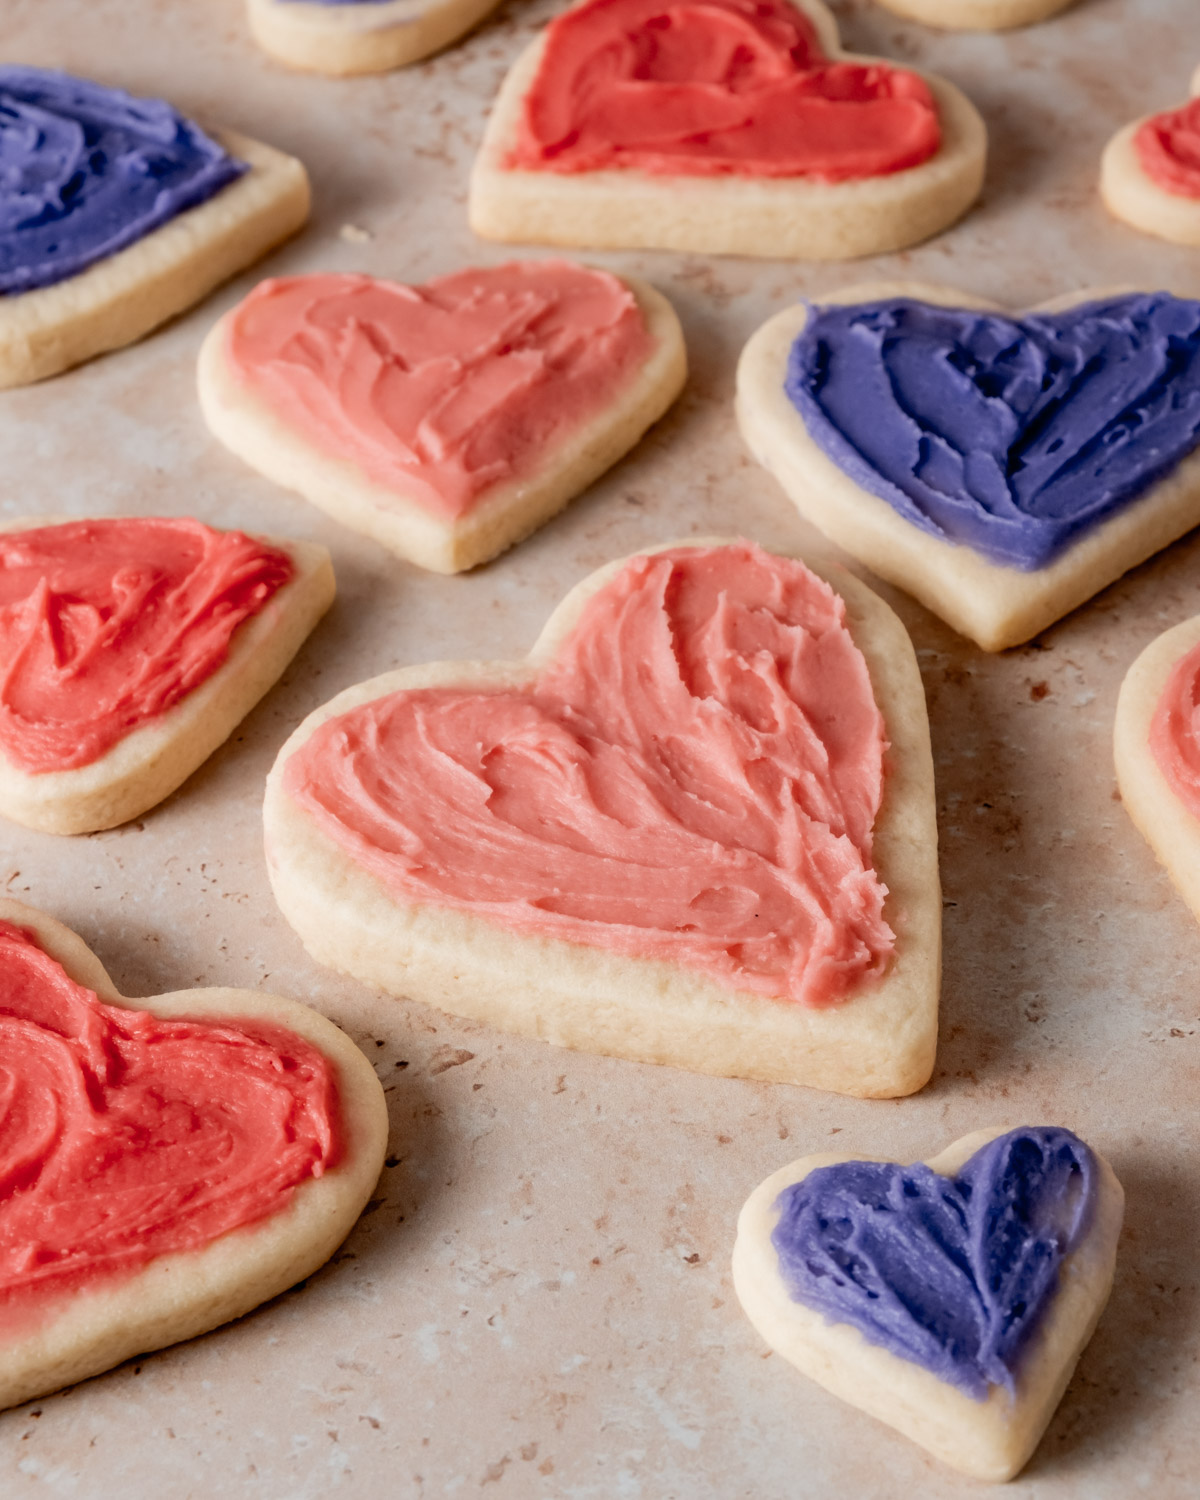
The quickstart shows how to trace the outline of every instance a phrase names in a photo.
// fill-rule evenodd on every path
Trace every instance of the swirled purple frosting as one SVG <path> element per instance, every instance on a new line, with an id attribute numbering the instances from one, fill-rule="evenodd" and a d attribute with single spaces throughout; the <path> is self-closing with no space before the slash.
<path id="1" fill-rule="evenodd" d="M 784 388 L 814 441 L 850 478 L 926 532 L 973 548 L 994 562 L 1028 571 L 1045 566 L 1077 535 L 1142 495 L 1200 443 L 1200 303 L 1160 293 L 1115 296 L 1060 312 L 1015 318 L 898 298 L 860 304 L 813 307 L 790 353 Z"/>
<path id="2" fill-rule="evenodd" d="M 181 212 L 206 201 L 248 169 L 163 100 L 143 99 L 59 72 L 19 66 L 0 66 L 0 294 L 19 293 L 57 283 L 137 241 Z"/>
<path id="3" fill-rule="evenodd" d="M 816 1169 L 783 1191 L 776 1203 L 780 1216 L 772 1237 L 782 1278 L 792 1298 L 820 1312 L 829 1322 L 853 1324 L 868 1341 L 920 1366 L 982 1401 L 993 1384 L 1012 1390 L 1019 1357 L 1054 1296 L 1062 1260 L 1076 1248 L 1090 1227 L 1097 1187 L 1097 1163 L 1090 1149 L 1071 1132 L 1055 1127 L 1028 1127 L 1000 1136 L 977 1151 L 952 1179 L 925 1166 L 853 1161 Z"/>

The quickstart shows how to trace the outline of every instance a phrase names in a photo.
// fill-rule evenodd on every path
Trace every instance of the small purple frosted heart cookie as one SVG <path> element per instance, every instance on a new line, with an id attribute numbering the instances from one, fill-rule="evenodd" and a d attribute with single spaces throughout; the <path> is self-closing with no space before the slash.
<path id="1" fill-rule="evenodd" d="M 185 308 L 299 228 L 308 215 L 308 183 L 301 163 L 257 142 L 227 133 L 209 135 L 161 99 L 142 99 L 63 73 L 23 66 L 0 65 L 0 388 L 24 384 L 59 372 L 98 353 L 130 343 Z"/>
<path id="2" fill-rule="evenodd" d="M 1070 1131 L 1055 1127 L 1023 1127 L 1012 1131 L 984 1130 L 965 1137 L 928 1162 L 908 1166 L 828 1154 L 806 1157 L 775 1173 L 756 1189 L 742 1210 L 733 1260 L 735 1288 L 749 1318 L 774 1349 L 833 1393 L 895 1427 L 951 1465 L 979 1479 L 1011 1479 L 1027 1461 L 1061 1397 L 1110 1293 L 1124 1195 L 1108 1164 Z"/>
<path id="3" fill-rule="evenodd" d="M 904 588 L 985 649 L 998 650 L 1026 640 L 1197 523 L 1200 511 L 1200 303 L 1161 292 L 1080 293 L 1019 316 L 947 288 L 892 283 L 848 289 L 825 302 L 788 309 L 759 329 L 743 352 L 737 381 L 741 429 L 755 456 L 776 475 L 803 514 L 882 576 Z"/>

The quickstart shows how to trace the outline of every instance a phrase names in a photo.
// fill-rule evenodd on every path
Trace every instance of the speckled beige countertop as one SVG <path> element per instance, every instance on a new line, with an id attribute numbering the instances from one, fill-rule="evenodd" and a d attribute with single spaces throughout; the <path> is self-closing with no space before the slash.
<path id="1" fill-rule="evenodd" d="M 140 1500 L 487 1494 L 589 1500 L 788 1500 L 980 1493 L 769 1355 L 736 1306 L 728 1268 L 737 1208 L 760 1178 L 799 1154 L 830 1147 L 917 1159 L 978 1125 L 1068 1123 L 1109 1155 L 1128 1192 L 1128 1215 L 1112 1302 L 1035 1459 L 1009 1493 L 1041 1500 L 1192 1496 L 1200 1483 L 1200 1117 L 1200 933 L 1121 809 L 1111 772 L 1110 725 L 1122 672 L 1153 635 L 1200 609 L 1200 538 L 1187 538 L 1023 649 L 989 659 L 896 591 L 884 590 L 911 629 L 926 679 L 937 767 L 946 917 L 941 1049 L 934 1081 L 909 1101 L 857 1102 L 796 1088 L 719 1080 L 555 1050 L 370 993 L 313 965 L 272 904 L 260 844 L 261 786 L 279 743 L 302 716 L 347 684 L 410 661 L 524 651 L 566 588 L 604 561 L 674 536 L 739 530 L 772 546 L 815 541 L 771 479 L 742 452 L 730 405 L 737 351 L 763 318 L 799 295 L 870 277 L 909 273 L 1022 305 L 1090 283 L 1142 282 L 1200 295 L 1200 253 L 1169 248 L 1109 220 L 1093 191 L 1101 145 L 1125 119 L 1180 101 L 1200 52 L 1196 0 L 1085 0 L 1052 23 L 1002 37 L 933 34 L 860 0 L 834 4 L 848 45 L 939 70 L 965 89 L 986 116 L 993 148 L 985 198 L 964 224 L 919 250 L 841 268 L 634 253 L 595 258 L 652 280 L 680 310 L 694 368 L 686 395 L 634 454 L 536 537 L 490 566 L 453 580 L 418 573 L 257 477 L 207 438 L 194 397 L 193 362 L 204 331 L 261 273 L 254 271 L 149 341 L 38 387 L 0 395 L 0 514 L 192 513 L 212 523 L 317 538 L 333 550 L 340 599 L 277 687 L 177 795 L 132 826 L 74 841 L 0 830 L 0 889 L 46 909 L 81 932 L 131 996 L 197 984 L 259 985 L 311 1002 L 348 1029 L 376 1064 L 392 1106 L 392 1153 L 377 1195 L 341 1253 L 305 1285 L 236 1324 L 0 1417 L 0 1496 Z M 515 1 L 445 56 L 389 76 L 343 83 L 286 74 L 253 50 L 236 0 L 0 0 L 0 56 L 91 74 L 273 142 L 309 164 L 317 203 L 312 226 L 264 270 L 360 269 L 414 280 L 511 253 L 474 240 L 464 224 L 465 174 L 491 98 L 508 63 L 557 4 Z"/>

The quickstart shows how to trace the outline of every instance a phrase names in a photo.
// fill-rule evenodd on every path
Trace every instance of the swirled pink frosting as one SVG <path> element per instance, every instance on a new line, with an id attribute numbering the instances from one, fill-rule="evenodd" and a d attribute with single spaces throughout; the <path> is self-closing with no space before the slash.
<path id="1" fill-rule="evenodd" d="M 1162 773 L 1185 807 L 1196 817 L 1200 817 L 1200 644 L 1175 662 L 1156 707 L 1151 722 L 1149 741 L 1152 754 Z"/>
<path id="2" fill-rule="evenodd" d="M 283 789 L 322 831 L 401 902 L 457 907 L 514 930 L 682 964 L 734 988 L 822 1007 L 841 1001 L 885 969 L 896 941 L 882 914 L 886 889 L 871 863 L 872 831 L 882 797 L 885 732 L 865 661 L 850 634 L 841 597 L 801 564 L 743 543 L 716 548 L 679 548 L 633 559 L 589 599 L 568 637 L 520 690 L 440 688 L 393 692 L 324 722 L 285 763 Z"/>

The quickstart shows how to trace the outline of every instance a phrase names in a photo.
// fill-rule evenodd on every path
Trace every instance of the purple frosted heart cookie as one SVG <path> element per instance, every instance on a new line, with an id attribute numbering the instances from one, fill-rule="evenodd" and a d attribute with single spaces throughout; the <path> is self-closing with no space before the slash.
<path id="1" fill-rule="evenodd" d="M 836 1156 L 807 1157 L 776 1173 L 757 1189 L 742 1211 L 733 1262 L 735 1285 L 747 1315 L 775 1350 L 830 1390 L 894 1426 L 954 1466 L 983 1479 L 1008 1479 L 1025 1464 L 1053 1412 L 1110 1291 L 1124 1196 L 1107 1163 L 1071 1132 L 1054 1126 L 969 1135 L 928 1163 L 908 1166 Z"/>
<path id="2" fill-rule="evenodd" d="M 130 342 L 187 306 L 299 227 L 307 215 L 308 189 L 304 169 L 293 159 L 246 138 L 207 133 L 161 99 L 143 99 L 59 72 L 11 65 L 0 67 L 0 388 L 43 378 L 104 350 Z"/>
<path id="3" fill-rule="evenodd" d="M 885 577 L 900 584 L 988 650 L 1025 640 L 1200 520 L 1200 302 L 1156 293 L 1082 294 L 1018 318 L 982 301 L 930 286 L 854 288 L 819 306 L 788 309 L 758 331 L 743 354 L 739 375 L 739 415 L 745 437 L 808 518 Z"/>

